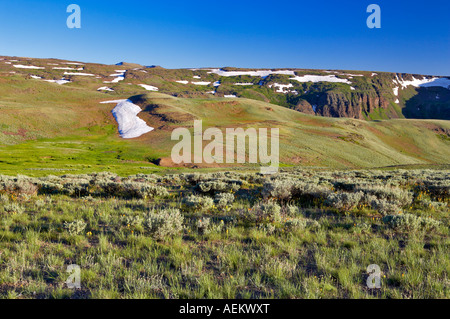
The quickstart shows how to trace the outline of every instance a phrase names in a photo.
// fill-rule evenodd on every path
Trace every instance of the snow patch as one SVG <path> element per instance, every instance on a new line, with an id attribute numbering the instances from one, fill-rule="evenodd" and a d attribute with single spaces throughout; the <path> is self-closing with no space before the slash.
<path id="1" fill-rule="evenodd" d="M 144 120 L 141 119 L 136 115 L 142 111 L 140 107 L 134 104 L 129 100 L 121 100 L 112 111 L 112 115 L 113 114 L 118 124 L 119 132 L 120 136 L 125 139 L 134 138 L 138 137 L 153 130 L 154 128 L 148 126 Z"/>
<path id="2" fill-rule="evenodd" d="M 157 91 L 160 90 L 156 87 L 149 85 L 144 84 L 140 84 L 138 85 L 149 91 Z"/>
<path id="3" fill-rule="evenodd" d="M 44 67 L 40 67 L 29 65 L 12 65 L 16 68 L 27 69 L 45 69 Z"/>
<path id="4" fill-rule="evenodd" d="M 183 80 L 179 80 L 175 82 L 183 84 L 187 84 L 190 82 L 188 81 Z"/>
<path id="5" fill-rule="evenodd" d="M 116 70 L 114 71 L 119 73 L 109 75 L 112 77 L 116 77 L 111 81 L 105 81 L 102 83 L 118 83 L 119 81 L 123 81 L 125 78 L 125 74 L 126 70 Z"/>
<path id="6" fill-rule="evenodd" d="M 234 83 L 234 85 L 245 86 L 250 86 L 254 84 L 252 83 Z"/>
<path id="7" fill-rule="evenodd" d="M 319 75 L 305 75 L 303 76 L 295 76 L 294 78 L 290 78 L 291 80 L 295 80 L 301 82 L 339 82 L 349 84 L 351 84 L 350 80 L 338 78 L 334 75 L 323 75 L 325 76 Z"/>
<path id="8" fill-rule="evenodd" d="M 96 90 L 98 91 L 115 91 L 113 89 L 105 86 L 103 87 L 101 87 Z"/>
<path id="9" fill-rule="evenodd" d="M 192 84 L 197 85 L 208 85 L 212 82 L 192 82 Z"/>
<path id="10" fill-rule="evenodd" d="M 279 88 L 275 91 L 279 93 L 283 93 L 285 94 L 291 92 L 290 90 L 284 90 L 293 87 L 293 85 L 291 83 L 286 85 L 284 84 L 280 84 L 276 83 L 272 85 L 269 85 L 270 89 L 271 88 L 274 86 Z"/>
<path id="11" fill-rule="evenodd" d="M 112 80 L 111 83 L 118 83 L 119 81 L 123 81 L 125 78 L 123 75 L 121 76 L 119 76 Z"/>
<path id="12" fill-rule="evenodd" d="M 44 81 L 52 83 L 55 83 L 61 85 L 72 82 L 68 80 L 67 80 L 63 78 L 59 80 L 44 80 Z"/>
<path id="13" fill-rule="evenodd" d="M 112 103 L 117 104 L 128 100 L 124 99 L 120 99 L 118 100 L 111 100 L 99 102 L 101 104 L 108 104 Z"/>
<path id="14" fill-rule="evenodd" d="M 245 75 L 259 77 L 266 77 L 272 74 L 279 74 L 290 75 L 295 76 L 295 72 L 291 70 L 279 70 L 275 71 L 271 70 L 267 70 L 247 71 L 227 71 L 220 69 L 210 69 L 212 70 L 211 71 L 207 73 L 212 73 L 216 74 L 220 76 L 225 76 L 227 77 L 232 76 L 236 76 Z"/>
<path id="15" fill-rule="evenodd" d="M 31 78 L 36 79 L 42 79 L 42 77 L 33 75 L 30 75 Z"/>
<path id="16" fill-rule="evenodd" d="M 404 88 L 405 88 L 410 85 L 411 85 L 415 87 L 430 87 L 437 86 L 442 87 L 448 89 L 450 89 L 450 79 L 448 78 L 437 78 L 439 77 L 425 78 L 421 80 L 413 77 L 412 76 L 412 80 L 400 80 L 396 74 L 396 81 Z M 394 82 L 395 84 L 395 79 Z"/>
<path id="17" fill-rule="evenodd" d="M 225 98 L 235 98 L 238 96 L 234 95 L 224 95 Z"/>

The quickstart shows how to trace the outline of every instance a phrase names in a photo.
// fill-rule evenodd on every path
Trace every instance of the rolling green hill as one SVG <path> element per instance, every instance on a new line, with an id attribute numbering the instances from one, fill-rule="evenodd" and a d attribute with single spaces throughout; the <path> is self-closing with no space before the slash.
<path id="1" fill-rule="evenodd" d="M 192 128 L 194 118 L 203 120 L 203 127 L 280 128 L 280 160 L 283 165 L 298 165 L 312 167 L 351 168 L 367 168 L 406 165 L 426 165 L 447 164 L 450 157 L 450 124 L 448 120 L 449 90 L 441 86 L 424 87 L 402 86 L 405 81 L 427 80 L 421 76 L 349 71 L 293 70 L 296 77 L 314 76 L 339 82 L 302 82 L 290 80 L 294 75 L 282 74 L 231 76 L 222 72 L 248 72 L 248 70 L 230 69 L 170 70 L 159 67 L 146 67 L 125 63 L 119 66 L 79 63 L 50 59 L 33 59 L 0 57 L 0 151 L 0 173 L 36 175 L 77 173 L 108 170 L 123 174 L 161 170 L 165 166 L 175 166 L 169 160 L 171 149 L 177 142 L 170 139 L 172 129 L 179 127 Z M 143 110 L 138 116 L 155 130 L 134 139 L 122 139 L 118 133 L 116 121 L 110 112 L 116 104 L 101 104 L 100 101 L 130 99 Z M 400 77 L 398 93 L 396 97 L 393 79 Z M 69 83 L 61 84 L 44 81 L 64 78 Z M 141 84 L 157 87 L 158 92 L 149 92 Z M 97 90 L 105 86 L 110 90 Z M 233 95 L 237 98 L 224 97 Z"/>

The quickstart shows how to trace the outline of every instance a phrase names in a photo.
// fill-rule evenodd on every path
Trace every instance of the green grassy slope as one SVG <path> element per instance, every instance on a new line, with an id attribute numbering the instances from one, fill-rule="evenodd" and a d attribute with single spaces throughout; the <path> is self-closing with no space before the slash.
<path id="1" fill-rule="evenodd" d="M 93 73 L 95 77 L 67 76 L 73 82 L 63 85 L 30 78 L 31 74 L 49 79 L 59 79 L 65 71 L 49 69 L 48 63 L 58 63 L 63 66 L 59 60 L 27 60 L 19 63 L 45 67 L 45 70 L 14 69 L 0 61 L 0 173 L 36 175 L 90 172 L 109 170 L 122 174 L 136 173 L 143 170 L 156 171 L 162 168 L 151 163 L 160 158 L 167 158 L 176 142 L 170 140 L 171 131 L 177 127 L 192 127 L 194 119 L 202 119 L 204 128 L 213 127 L 224 129 L 228 127 L 241 127 L 280 128 L 280 159 L 283 165 L 300 165 L 316 167 L 347 168 L 365 168 L 398 165 L 424 165 L 447 164 L 450 157 L 449 137 L 450 122 L 442 120 L 426 120 L 398 119 L 369 121 L 346 118 L 333 118 L 305 114 L 273 103 L 264 95 L 260 95 L 261 100 L 242 98 L 221 98 L 204 92 L 212 87 L 167 82 L 168 77 L 174 81 L 195 75 L 211 81 L 217 80 L 216 75 L 207 74 L 205 70 L 167 70 L 160 68 L 132 69 L 127 72 L 124 80 L 117 83 L 102 83 L 114 79 L 110 75 L 126 67 L 85 64 L 82 72 Z M 117 124 L 111 113 L 114 104 L 99 104 L 100 101 L 130 98 L 144 110 L 139 116 L 156 130 L 132 140 L 121 139 L 117 132 Z M 173 95 L 158 93 L 149 93 L 137 84 L 158 85 L 161 91 L 174 90 Z M 101 93 L 96 90 L 101 86 L 113 87 L 114 92 Z M 142 79 L 137 76 L 137 72 L 142 73 Z M 243 83 L 252 79 L 242 78 Z M 221 90 L 227 87 L 225 82 Z M 373 118 L 381 119 L 382 115 Z"/>

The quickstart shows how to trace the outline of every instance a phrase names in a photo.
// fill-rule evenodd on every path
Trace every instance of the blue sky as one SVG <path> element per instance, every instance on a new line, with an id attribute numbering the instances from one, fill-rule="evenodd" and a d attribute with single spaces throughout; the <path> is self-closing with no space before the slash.
<path id="1" fill-rule="evenodd" d="M 228 66 L 260 68 L 285 67 L 385 71 L 441 75 L 450 75 L 450 0 L 409 1 L 375 0 L 342 1 L 328 0 L 317 1 L 289 0 L 282 1 L 248 0 L 202 1 L 192 0 L 153 1 L 79 0 L 43 0 L 37 1 L 11 0 L 0 2 L 0 55 L 36 57 L 49 57 L 112 64 L 122 61 L 134 62 L 146 65 L 160 65 L 166 68 Z M 72 3 L 78 4 L 82 11 L 82 29 L 68 29 L 66 25 L 66 7 Z M 366 8 L 371 2 L 381 6 L 381 29 L 369 29 L 366 25 Z"/>

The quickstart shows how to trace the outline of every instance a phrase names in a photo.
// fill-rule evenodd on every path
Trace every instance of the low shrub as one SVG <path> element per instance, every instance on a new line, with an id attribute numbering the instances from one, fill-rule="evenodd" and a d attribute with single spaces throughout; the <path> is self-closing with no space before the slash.
<path id="1" fill-rule="evenodd" d="M 241 217 L 246 220 L 252 222 L 260 223 L 281 222 L 281 207 L 276 203 L 272 201 L 262 202 L 255 205 L 246 212 L 241 212 Z"/>
<path id="2" fill-rule="evenodd" d="M 230 205 L 232 205 L 235 199 L 234 195 L 230 193 L 218 193 L 220 194 L 216 194 L 214 198 L 214 202 L 218 208 L 224 208 Z"/>
<path id="3" fill-rule="evenodd" d="M 190 210 L 198 211 L 202 212 L 210 209 L 213 207 L 214 203 L 213 199 L 209 197 L 203 196 L 189 195 L 183 199 L 183 202 L 187 207 Z"/>
<path id="4" fill-rule="evenodd" d="M 184 218 L 178 209 L 169 208 L 167 209 L 163 209 L 159 211 L 152 210 L 144 220 L 144 224 L 148 230 L 151 236 L 156 239 L 161 240 L 172 237 L 179 234 L 183 229 L 183 224 Z"/>
<path id="5" fill-rule="evenodd" d="M 64 224 L 64 228 L 72 235 L 79 235 L 83 233 L 87 225 L 85 221 L 80 219 L 72 222 L 65 222 Z"/>
<path id="6" fill-rule="evenodd" d="M 3 206 L 3 211 L 10 214 L 22 214 L 25 210 L 25 209 L 22 205 L 12 202 L 14 203 L 8 203 Z"/>
<path id="7" fill-rule="evenodd" d="M 437 228 L 440 224 L 439 222 L 431 218 L 425 217 L 421 217 L 408 213 L 403 214 L 395 215 L 389 215 L 382 218 L 383 222 L 392 228 L 397 230 L 404 231 L 431 230 Z"/>
<path id="8" fill-rule="evenodd" d="M 286 231 L 288 232 L 296 230 L 301 230 L 306 228 L 307 224 L 307 219 L 301 218 L 293 218 L 286 221 L 283 226 Z"/>
<path id="9" fill-rule="evenodd" d="M 338 192 L 340 193 L 333 193 L 327 196 L 326 203 L 332 207 L 333 207 L 341 211 L 348 211 L 354 209 L 360 202 L 363 197 L 364 194 L 362 192 L 350 193 L 342 192 Z"/>

